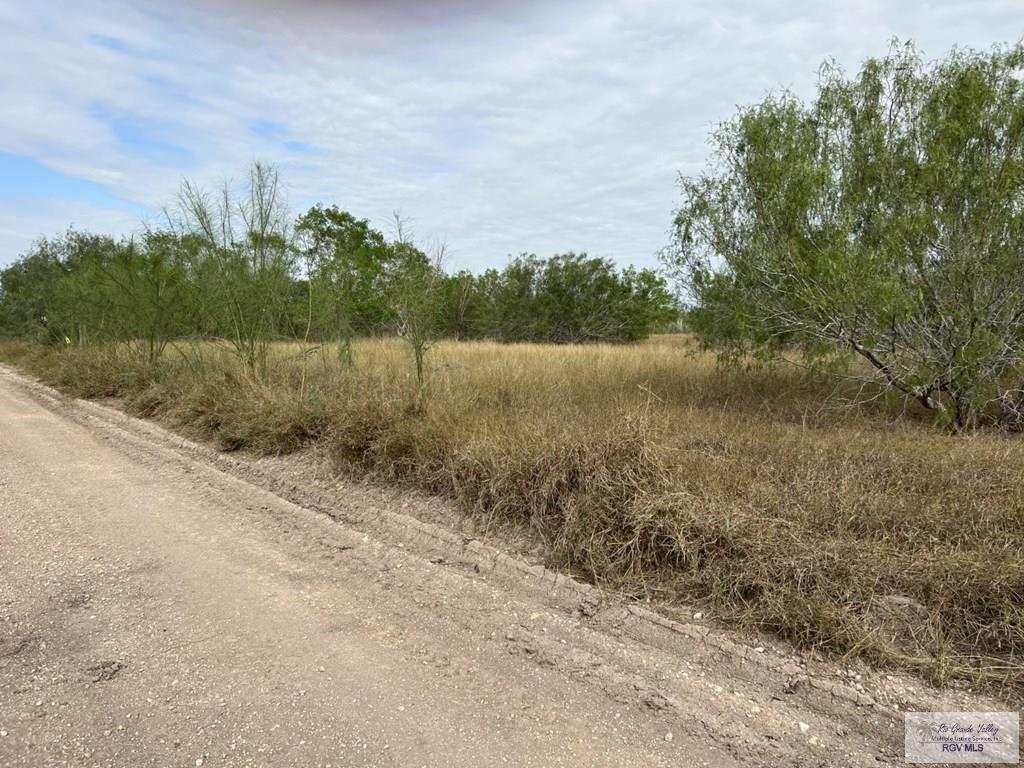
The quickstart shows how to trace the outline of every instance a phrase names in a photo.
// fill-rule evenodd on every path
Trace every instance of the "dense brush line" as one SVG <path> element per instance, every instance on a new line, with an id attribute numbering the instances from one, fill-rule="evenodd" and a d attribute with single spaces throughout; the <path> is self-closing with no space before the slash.
<path id="1" fill-rule="evenodd" d="M 609 260 L 571 253 L 543 259 L 530 254 L 516 257 L 500 271 L 446 273 L 436 250 L 428 253 L 406 240 L 387 240 L 382 233 L 344 211 L 316 206 L 291 225 L 269 233 L 212 224 L 210 211 L 191 212 L 179 227 L 120 240 L 79 231 L 41 240 L 0 274 L 0 337 L 77 345 L 115 341 L 130 343 L 151 361 L 175 338 L 220 338 L 229 340 L 250 367 L 257 368 L 269 340 L 291 338 L 313 342 L 339 342 L 347 353 L 355 337 L 420 334 L 425 342 L 440 337 L 569 343 L 636 341 L 677 319 L 676 299 L 653 270 L 619 269 Z M 192 206 L 202 209 L 203 198 L 193 191 Z"/>

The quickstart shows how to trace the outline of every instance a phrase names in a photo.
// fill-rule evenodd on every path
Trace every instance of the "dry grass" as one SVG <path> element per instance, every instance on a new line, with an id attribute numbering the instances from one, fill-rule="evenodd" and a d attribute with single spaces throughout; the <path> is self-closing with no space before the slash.
<path id="1" fill-rule="evenodd" d="M 940 681 L 965 676 L 1022 688 L 1024 639 L 1024 451 L 1018 439 L 992 433 L 956 438 L 909 417 L 891 418 L 880 409 L 841 407 L 832 383 L 808 377 L 797 368 L 749 372 L 723 371 L 681 337 L 663 337 L 635 347 L 504 346 L 488 343 L 443 343 L 435 349 L 427 390 L 419 395 L 404 349 L 394 341 L 360 342 L 354 370 L 341 367 L 330 354 L 301 355 L 297 345 L 277 346 L 267 383 L 248 380 L 228 354 L 211 346 L 169 353 L 160 370 L 146 369 L 115 350 L 51 351 L 15 346 L 0 347 L 0 354 L 77 396 L 121 396 L 130 411 L 159 418 L 229 449 L 287 452 L 314 440 L 329 448 L 341 469 L 446 495 L 472 514 L 528 529 L 544 546 L 552 563 L 623 588 L 709 605 L 726 622 L 776 633 L 807 647 L 920 669 Z M 917 639 L 909 646 L 875 618 L 880 597 L 905 595 L 923 606 L 908 622 Z"/>

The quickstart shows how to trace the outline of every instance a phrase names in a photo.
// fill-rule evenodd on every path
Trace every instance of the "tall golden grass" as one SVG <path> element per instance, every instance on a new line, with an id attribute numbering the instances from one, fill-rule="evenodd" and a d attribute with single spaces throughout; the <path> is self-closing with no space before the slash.
<path id="1" fill-rule="evenodd" d="M 354 368 L 341 365 L 332 349 L 303 350 L 298 344 L 276 344 L 266 381 L 252 381 L 229 353 L 214 345 L 177 345 L 156 369 L 137 362 L 117 348 L 57 351 L 17 345 L 0 346 L 0 354 L 67 392 L 86 397 L 118 396 L 130 412 L 160 419 L 226 448 L 288 453 L 314 441 L 330 453 L 340 470 L 443 495 L 471 514 L 517 527 L 541 544 L 552 564 L 635 593 L 706 605 L 726 623 L 775 633 L 804 646 L 918 669 L 941 681 L 960 676 L 1024 687 L 1024 451 L 1018 439 L 993 432 L 959 436 L 941 433 L 911 414 L 888 413 L 883 404 L 852 406 L 853 385 L 809 374 L 795 366 L 753 370 L 722 369 L 685 336 L 665 336 L 634 346 L 557 346 L 443 342 L 434 349 L 426 389 L 420 390 L 403 346 L 393 339 L 358 342 Z M 877 619 L 876 605 L 896 595 L 914 600 L 910 647 Z"/>

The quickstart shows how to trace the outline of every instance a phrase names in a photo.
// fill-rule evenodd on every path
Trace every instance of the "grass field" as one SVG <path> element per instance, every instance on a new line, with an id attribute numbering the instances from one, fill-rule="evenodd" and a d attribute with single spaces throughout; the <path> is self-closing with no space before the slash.
<path id="1" fill-rule="evenodd" d="M 0 347 L 0 356 L 67 392 L 86 397 L 117 396 L 132 413 L 154 417 L 225 448 L 288 453 L 316 440 L 336 460 L 339 470 L 444 495 L 475 516 L 519 527 L 540 542 L 551 563 L 629 591 L 706 606 L 725 623 L 775 633 L 806 647 L 920 670 L 938 681 L 964 676 L 1020 689 L 1024 684 L 1024 449 L 1018 438 L 994 433 L 950 436 L 911 415 L 888 413 L 882 405 L 850 406 L 834 380 L 815 379 L 794 366 L 754 371 L 722 370 L 684 336 L 665 336 L 637 346 L 505 346 L 489 343 L 440 343 L 432 353 L 427 387 L 419 393 L 404 348 L 396 341 L 363 341 L 357 345 L 355 368 L 344 368 L 327 349 L 304 355 L 296 343 L 275 346 L 267 382 L 249 379 L 229 353 L 211 344 L 172 348 L 159 368 L 146 367 L 116 349 L 55 350 L 12 344 Z"/>

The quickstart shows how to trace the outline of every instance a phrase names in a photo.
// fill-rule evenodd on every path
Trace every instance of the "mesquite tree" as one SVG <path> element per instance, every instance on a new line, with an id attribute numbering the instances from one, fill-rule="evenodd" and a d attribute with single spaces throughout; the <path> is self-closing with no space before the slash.
<path id="1" fill-rule="evenodd" d="M 215 196 L 186 181 L 179 197 L 179 242 L 191 244 L 185 251 L 207 332 L 225 336 L 248 371 L 260 377 L 265 376 L 269 343 L 278 335 L 287 306 L 295 259 L 288 211 L 284 203 L 277 170 L 258 162 L 252 166 L 246 185 L 238 191 L 226 183 Z"/>
<path id="2" fill-rule="evenodd" d="M 959 430 L 989 418 L 1018 426 L 1024 423 L 1024 127 L 1024 47 L 995 48 L 987 52 L 956 50 L 938 63 L 925 64 L 911 45 L 893 46 L 886 58 L 869 60 L 856 77 L 848 77 L 833 63 L 822 67 L 816 98 L 807 103 L 787 92 L 742 111 L 717 131 L 712 166 L 702 175 L 681 179 L 683 202 L 676 214 L 674 244 L 665 258 L 683 276 L 694 306 L 690 319 L 704 342 L 736 358 L 798 350 L 813 362 L 851 354 L 863 358 L 866 375 L 926 407 Z"/>
<path id="3" fill-rule="evenodd" d="M 439 334 L 443 315 L 441 301 L 443 295 L 444 279 L 443 265 L 446 257 L 446 244 L 440 240 L 433 245 L 429 256 L 415 245 L 406 220 L 396 211 L 394 215 L 394 240 L 391 244 L 395 266 L 394 277 L 389 291 L 398 335 L 407 345 L 413 357 L 417 383 L 421 391 L 425 382 L 426 370 L 426 357 Z"/>

